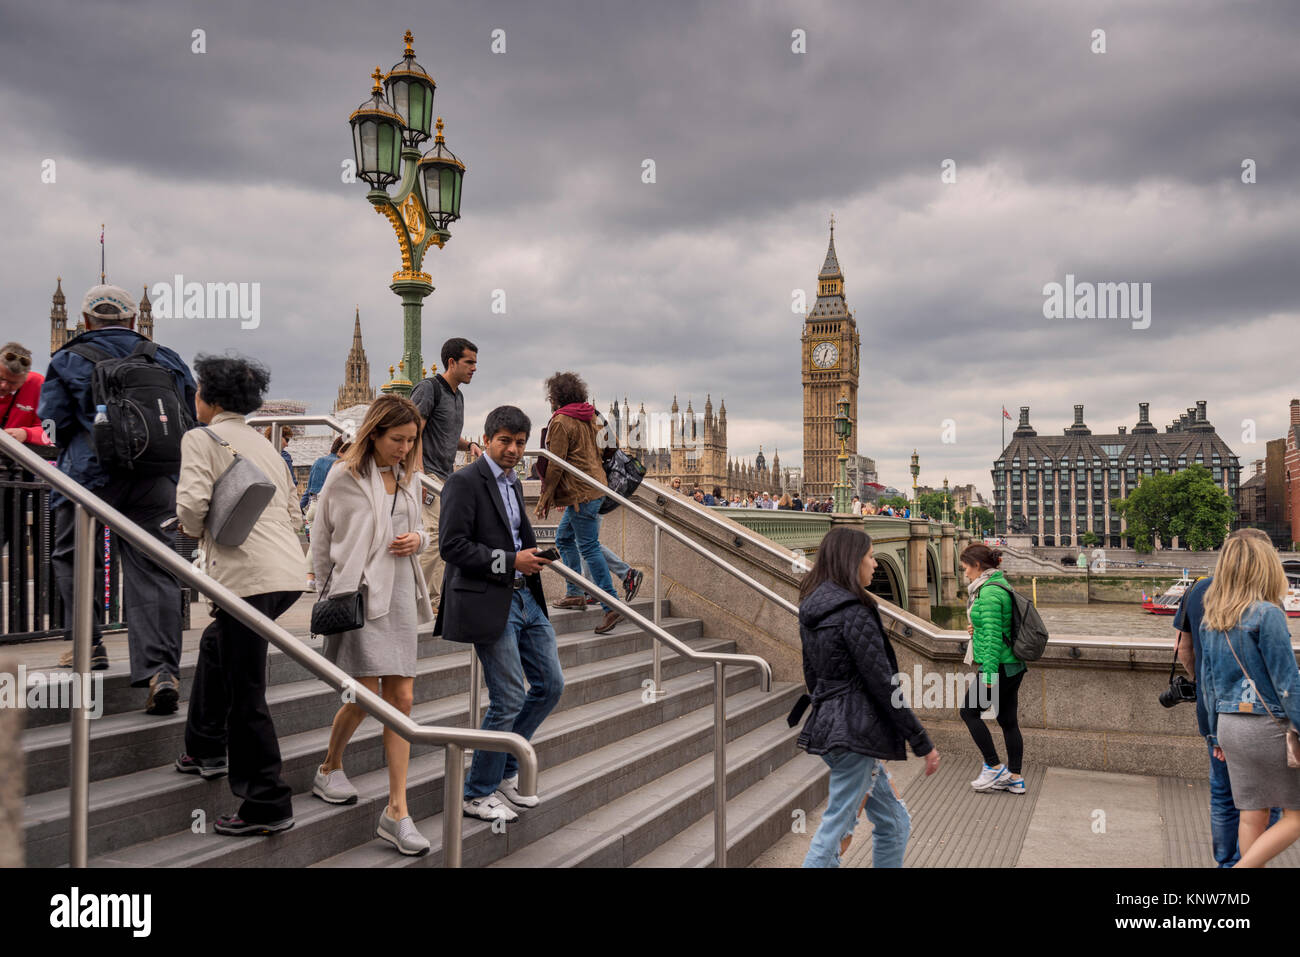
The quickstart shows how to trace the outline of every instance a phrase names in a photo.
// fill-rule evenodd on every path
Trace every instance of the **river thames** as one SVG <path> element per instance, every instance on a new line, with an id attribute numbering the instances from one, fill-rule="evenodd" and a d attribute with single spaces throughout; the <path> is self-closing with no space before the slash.
<path id="1" fill-rule="evenodd" d="M 1054 635 L 1086 635 L 1146 640 L 1159 639 L 1173 640 L 1173 616 L 1158 616 L 1143 611 L 1140 605 L 1119 603 L 1063 604 L 1041 603 L 1038 608 L 1050 633 Z M 1300 641 L 1300 618 L 1287 618 L 1293 640 Z"/>

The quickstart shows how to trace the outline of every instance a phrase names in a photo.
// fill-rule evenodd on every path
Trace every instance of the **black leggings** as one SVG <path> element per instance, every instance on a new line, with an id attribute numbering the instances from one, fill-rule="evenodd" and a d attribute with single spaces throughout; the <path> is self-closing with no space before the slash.
<path id="1" fill-rule="evenodd" d="M 981 753 L 985 764 L 991 767 L 1000 764 L 990 730 L 981 715 L 991 704 L 996 710 L 996 720 L 1003 732 L 1008 754 L 1007 767 L 1012 774 L 1020 774 L 1023 756 L 1023 740 L 1018 721 L 1018 689 L 1026 670 L 1007 677 L 1004 665 L 999 665 L 998 674 L 990 693 L 987 685 L 982 696 L 983 675 L 977 674 L 968 694 L 966 706 L 960 709 L 959 713 Z"/>

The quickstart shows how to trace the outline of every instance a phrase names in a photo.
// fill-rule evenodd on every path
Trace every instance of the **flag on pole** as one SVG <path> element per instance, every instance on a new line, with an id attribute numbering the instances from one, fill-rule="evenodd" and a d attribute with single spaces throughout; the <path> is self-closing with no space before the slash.
<path id="1" fill-rule="evenodd" d="M 1002 418 L 1009 420 L 1012 418 L 1006 409 L 1004 404 L 1002 407 Z M 102 242 L 102 235 L 101 240 Z"/>

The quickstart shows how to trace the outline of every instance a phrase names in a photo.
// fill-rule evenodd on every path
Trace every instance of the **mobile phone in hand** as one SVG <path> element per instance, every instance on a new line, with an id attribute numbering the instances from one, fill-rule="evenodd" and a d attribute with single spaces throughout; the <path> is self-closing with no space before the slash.
<path id="1" fill-rule="evenodd" d="M 552 546 L 542 550 L 537 551 L 536 555 L 540 558 L 552 561 L 558 560 L 560 557 L 560 553 L 556 547 Z"/>

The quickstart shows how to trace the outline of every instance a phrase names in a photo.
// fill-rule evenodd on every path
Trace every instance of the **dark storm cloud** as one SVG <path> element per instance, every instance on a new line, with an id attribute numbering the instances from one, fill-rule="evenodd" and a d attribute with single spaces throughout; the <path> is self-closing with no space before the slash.
<path id="1" fill-rule="evenodd" d="M 54 273 L 64 272 L 70 301 L 91 281 L 97 223 L 110 221 L 110 277 L 132 285 L 171 277 L 263 282 L 264 327 L 256 331 L 178 323 L 167 330 L 181 348 L 254 350 L 272 360 L 276 392 L 328 406 L 339 383 L 357 301 L 376 385 L 401 349 L 397 304 L 385 287 L 397 261 L 388 225 L 364 208 L 363 187 L 340 183 L 340 163 L 351 155 L 345 117 L 367 95 L 369 71 L 399 59 L 401 30 L 414 29 L 418 56 L 435 78 L 449 145 L 468 162 L 464 215 L 449 246 L 428 259 L 438 289 L 425 305 L 425 353 L 460 331 L 480 342 L 484 372 L 473 385 L 467 421 L 520 394 L 539 413 L 540 379 L 558 367 L 580 367 L 604 407 L 615 394 L 650 406 L 727 396 L 733 456 L 780 443 L 796 463 L 802 405 L 797 364 L 800 318 L 790 312 L 792 289 L 814 290 L 830 209 L 839 215 L 838 247 L 865 345 L 860 446 L 897 485 L 912 445 L 987 489 L 1001 402 L 1032 404 L 1052 430 L 1069 423 L 1071 401 L 1087 400 L 1099 421 L 1126 421 L 1152 388 L 1169 388 L 1168 415 L 1199 397 L 1260 407 L 1261 424 L 1294 380 L 1285 350 L 1261 355 L 1254 370 L 1225 369 L 1214 339 L 1268 320 L 1272 336 L 1296 318 L 1291 279 L 1299 246 L 1295 44 L 1300 8 L 1284 2 L 1251 4 L 795 3 L 170 4 L 53 2 L 0 8 L 0 116 L 10 137 L 0 248 L 10 300 L 41 352 Z M 1084 280 L 1152 282 L 1156 301 L 1152 328 L 1042 318 L 1042 287 L 1071 273 Z M 1217 383 L 1223 397 L 1175 394 L 1179 375 Z M 943 418 L 976 423 L 956 446 L 937 445 Z M 45 157 L 61 162 L 59 187 L 31 186 Z M 1240 184 L 1242 159 L 1259 163 L 1259 185 Z M 494 289 L 508 293 L 507 317 L 488 312 Z M 943 159 L 957 161 L 957 185 L 939 183 Z M 807 54 L 791 53 L 791 30 L 807 31 Z M 492 29 L 506 30 L 507 54 L 490 52 Z M 1088 50 L 1095 28 L 1106 29 L 1106 54 Z M 206 30 L 207 54 L 191 53 L 193 29 Z M 641 182 L 642 160 L 655 160 L 657 183 Z"/>

